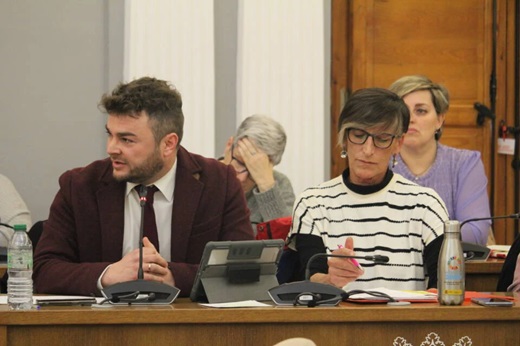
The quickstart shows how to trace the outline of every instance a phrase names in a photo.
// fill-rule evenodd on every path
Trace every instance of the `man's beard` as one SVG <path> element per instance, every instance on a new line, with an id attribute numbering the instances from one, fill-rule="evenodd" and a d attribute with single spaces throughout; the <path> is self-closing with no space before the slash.
<path id="1" fill-rule="evenodd" d="M 127 175 L 123 176 L 113 176 L 117 181 L 124 182 L 130 182 L 138 184 L 145 182 L 151 178 L 161 170 L 164 168 L 164 163 L 160 156 L 159 150 L 155 150 L 153 154 L 149 157 L 147 159 L 144 163 L 139 166 L 132 168 Z"/>

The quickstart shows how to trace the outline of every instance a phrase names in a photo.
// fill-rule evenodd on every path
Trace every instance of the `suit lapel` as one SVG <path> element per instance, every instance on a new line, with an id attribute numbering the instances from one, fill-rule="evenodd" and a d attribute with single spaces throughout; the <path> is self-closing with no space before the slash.
<path id="1" fill-rule="evenodd" d="M 172 216 L 171 254 L 171 260 L 173 261 L 182 259 L 186 257 L 186 253 L 195 216 L 202 193 L 204 185 L 198 179 L 201 169 L 199 165 L 193 161 L 189 154 L 184 148 L 180 147 L 177 155 L 178 165 L 176 174 L 176 178 Z"/>
<path id="2" fill-rule="evenodd" d="M 115 262 L 121 260 L 124 234 L 124 196 L 126 189 L 126 184 L 118 182 L 112 177 L 111 169 L 108 169 L 101 179 L 100 187 L 97 192 L 97 202 L 99 207 L 100 223 L 101 230 L 102 258 L 106 260 Z"/>

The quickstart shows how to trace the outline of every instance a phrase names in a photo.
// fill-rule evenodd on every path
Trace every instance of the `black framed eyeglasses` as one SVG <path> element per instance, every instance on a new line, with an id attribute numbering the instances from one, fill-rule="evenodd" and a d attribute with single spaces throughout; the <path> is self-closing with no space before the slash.
<path id="1" fill-rule="evenodd" d="M 233 153 L 234 149 L 234 146 L 232 146 L 231 151 L 231 158 L 232 158 L 231 162 L 234 161 L 236 161 L 237 165 L 233 165 L 233 166 L 235 169 L 237 174 L 249 173 L 247 168 L 246 167 L 245 163 L 244 163 L 236 158 Z"/>
<path id="2" fill-rule="evenodd" d="M 368 137 L 372 137 L 373 143 L 377 148 L 384 149 L 388 148 L 392 145 L 394 138 L 399 136 L 387 133 L 372 134 L 362 129 L 354 128 L 348 128 L 347 131 L 347 136 L 348 140 L 352 143 L 361 145 L 365 143 Z"/>

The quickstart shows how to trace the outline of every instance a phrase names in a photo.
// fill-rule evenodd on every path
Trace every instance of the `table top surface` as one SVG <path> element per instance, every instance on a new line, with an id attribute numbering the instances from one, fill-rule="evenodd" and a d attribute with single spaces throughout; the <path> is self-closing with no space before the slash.
<path id="1" fill-rule="evenodd" d="M 152 324 L 169 323 L 247 323 L 276 322 L 285 323 L 296 322 L 300 323 L 311 322 L 346 322 L 391 321 L 401 322 L 410 321 L 426 321 L 515 320 L 520 321 L 520 296 L 515 295 L 516 300 L 513 307 L 484 307 L 466 301 L 462 306 L 441 306 L 437 302 L 429 303 L 415 303 L 405 306 L 390 306 L 384 303 L 380 304 L 353 303 L 343 302 L 334 307 L 317 307 L 313 308 L 271 305 L 267 307 L 247 308 L 209 308 L 193 302 L 186 298 L 180 298 L 170 305 L 147 305 L 117 306 L 109 305 L 101 307 L 80 306 L 66 307 L 48 306 L 29 311 L 10 311 L 6 305 L 0 306 L 0 324 L 4 325 L 19 324 L 91 324 L 95 323 L 104 324 L 125 324 L 148 323 Z"/>

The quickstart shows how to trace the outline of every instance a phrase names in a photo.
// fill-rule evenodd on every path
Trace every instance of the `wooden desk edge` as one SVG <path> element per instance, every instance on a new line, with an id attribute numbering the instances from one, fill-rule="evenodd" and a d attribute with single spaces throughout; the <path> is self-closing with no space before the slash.
<path id="1" fill-rule="evenodd" d="M 287 323 L 346 322 L 352 323 L 374 321 L 379 322 L 456 321 L 475 321 L 520 320 L 520 303 L 511 308 L 492 308 L 479 306 L 466 301 L 463 306 L 440 306 L 436 303 L 417 303 L 402 307 L 393 307 L 382 304 L 361 304 L 343 303 L 338 307 L 318 307 L 314 308 L 300 307 L 238 308 L 225 309 L 207 308 L 183 299 L 170 306 L 162 307 L 114 307 L 106 308 L 84 307 L 47 307 L 31 311 L 8 311 L 5 306 L 0 309 L 0 325 L 68 325 L 101 324 L 105 325 L 118 324 L 162 324 L 167 323 L 192 324 L 211 323 L 215 324 L 236 323 L 242 324 L 282 322 Z"/>

